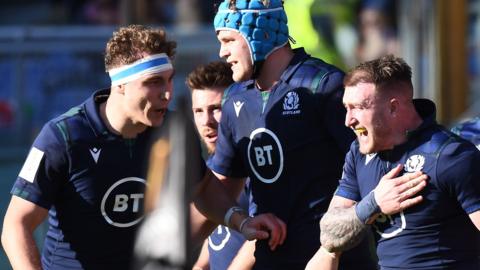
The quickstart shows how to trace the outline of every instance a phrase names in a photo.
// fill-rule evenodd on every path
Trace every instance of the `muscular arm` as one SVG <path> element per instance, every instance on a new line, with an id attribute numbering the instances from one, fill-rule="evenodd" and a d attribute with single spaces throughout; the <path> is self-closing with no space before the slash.
<path id="1" fill-rule="evenodd" d="M 209 170 L 200 184 L 196 188 L 194 198 L 194 202 L 191 206 L 192 232 L 194 243 L 199 244 L 213 231 L 218 224 L 223 224 L 224 222 L 223 218 L 228 209 L 237 204 L 233 198 L 237 198 L 242 190 L 245 182 L 240 179 L 234 179 L 225 177 L 220 175 L 216 176 L 213 172 Z M 240 218 L 235 215 L 232 218 L 232 224 L 234 220 Z M 242 221 L 240 220 L 238 224 Z"/>
<path id="2" fill-rule="evenodd" d="M 228 206 L 223 214 L 236 202 L 231 202 L 231 198 L 237 198 L 245 184 L 245 180 L 237 178 L 229 178 L 218 175 L 217 180 L 212 172 L 207 172 L 206 179 L 205 177 L 196 192 L 196 196 L 201 196 L 194 199 L 194 201 L 201 204 L 197 206 L 194 202 L 190 206 L 190 218 L 192 222 L 191 231 L 193 243 L 199 244 L 210 235 L 210 234 L 219 224 L 223 224 L 223 216 L 221 216 L 221 220 L 214 221 L 209 219 L 199 211 L 198 207 L 203 207 L 210 211 L 211 207 L 207 205 L 210 204 L 222 206 L 221 205 L 223 201 Z M 215 202 L 205 201 L 205 196 L 209 199 L 219 200 Z M 212 210 L 219 210 L 217 215 L 219 215 L 223 208 L 215 209 Z M 215 195 L 209 195 L 211 191 Z"/>
<path id="3" fill-rule="evenodd" d="M 13 269 L 23 269 L 27 270 L 32 269 L 41 269 L 40 257 L 38 249 L 33 238 L 33 233 L 35 229 L 45 218 L 48 212 L 47 210 L 17 196 L 13 195 L 5 215 L 1 239 L 3 247 L 8 257 Z"/>
<path id="4" fill-rule="evenodd" d="M 328 210 L 322 218 L 320 222 L 320 229 L 321 233 L 320 238 L 322 246 L 327 250 L 331 252 L 338 252 L 346 250 L 353 247 L 360 242 L 363 237 L 367 226 L 360 221 L 356 214 L 354 206 L 357 202 L 338 196 L 334 196 L 331 202 Z"/>
<path id="5" fill-rule="evenodd" d="M 334 196 L 327 212 L 323 217 L 320 223 L 321 231 L 321 242 L 323 247 L 332 252 L 344 251 L 357 245 L 362 238 L 367 224 L 371 224 L 376 217 L 380 212 L 389 215 L 397 213 L 420 202 L 423 197 L 415 195 L 426 186 L 426 182 L 427 176 L 421 172 L 408 173 L 395 177 L 402 171 L 403 167 L 399 165 L 383 176 L 373 193 L 368 195 L 355 207 L 355 202 L 351 200 L 337 196 Z M 369 208 L 365 211 L 364 205 L 368 207 L 372 206 L 364 203 L 368 200 L 373 200 L 378 207 L 375 211 L 371 212 Z"/>
<path id="6" fill-rule="evenodd" d="M 209 264 L 209 257 L 208 244 L 208 240 L 205 240 L 203 244 L 199 255 L 198 258 L 193 267 L 192 270 L 208 270 L 210 269 Z"/>

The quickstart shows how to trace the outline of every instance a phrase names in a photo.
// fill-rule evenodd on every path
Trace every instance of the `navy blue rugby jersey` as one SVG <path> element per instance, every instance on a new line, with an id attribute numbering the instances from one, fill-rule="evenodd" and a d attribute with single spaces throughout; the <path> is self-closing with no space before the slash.
<path id="1" fill-rule="evenodd" d="M 441 127 L 435 122 L 435 105 L 430 100 L 414 100 L 417 111 L 425 120 L 419 128 L 409 133 L 407 142 L 392 149 L 374 154 L 364 155 L 359 152 L 359 143 L 355 141 L 346 157 L 343 176 L 336 195 L 356 201 L 360 200 L 375 188 L 382 176 L 399 164 L 404 164 L 404 172 L 424 171 L 429 177 L 427 187 L 420 193 L 424 198 L 421 203 L 394 215 L 379 215 L 372 227 L 377 239 L 377 252 L 381 269 L 480 269 L 479 256 L 480 250 L 475 240 L 479 233 L 467 215 L 480 210 L 480 154 L 472 144 Z"/>
<path id="2" fill-rule="evenodd" d="M 133 139 L 125 139 L 108 131 L 100 117 L 99 104 L 106 101 L 110 90 L 100 90 L 82 104 L 73 108 L 66 113 L 48 122 L 43 128 L 35 140 L 25 163 L 12 189 L 11 193 L 49 210 L 49 226 L 42 253 L 42 264 L 44 269 L 129 269 L 132 256 L 135 232 L 143 216 L 144 191 L 146 182 L 146 158 L 149 153 L 149 146 L 156 135 L 155 129 L 150 128 Z M 170 117 L 169 111 L 165 117 L 166 122 Z"/>
<path id="3" fill-rule="evenodd" d="M 286 268 L 285 261 L 308 261 L 319 247 L 319 231 L 318 220 L 325 211 L 341 176 L 341 170 L 345 154 L 354 138 L 353 132 L 344 126 L 345 111 L 342 104 L 343 87 L 342 82 L 344 73 L 336 68 L 306 54 L 303 49 L 297 49 L 293 58 L 278 82 L 270 91 L 260 91 L 256 88 L 253 80 L 234 84 L 235 91 L 230 91 L 222 109 L 222 115 L 215 154 L 209 160 L 207 164 L 213 171 L 227 176 L 250 177 L 254 202 L 257 206 L 257 213 L 273 213 L 286 222 L 288 231 L 286 242 L 274 252 L 270 252 L 266 241 L 258 241 L 256 250 L 257 264 L 262 263 L 260 257 L 271 255 L 277 258 L 268 260 L 270 264 L 276 262 Z"/>

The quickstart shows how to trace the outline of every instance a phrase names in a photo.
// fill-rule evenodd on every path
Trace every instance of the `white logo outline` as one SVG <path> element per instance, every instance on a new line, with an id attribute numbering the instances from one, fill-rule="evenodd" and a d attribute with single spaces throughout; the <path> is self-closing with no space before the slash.
<path id="1" fill-rule="evenodd" d="M 300 99 L 298 94 L 294 91 L 290 91 L 285 95 L 283 103 L 283 115 L 291 115 L 300 114 L 301 111 L 298 109 L 300 104 Z"/>
<path id="2" fill-rule="evenodd" d="M 217 234 L 221 235 L 222 233 L 222 229 L 225 229 L 226 233 L 226 234 L 225 238 L 221 241 L 221 243 L 217 245 L 212 241 L 210 236 L 208 237 L 208 241 L 209 245 L 213 250 L 218 251 L 223 249 L 228 241 L 229 241 L 231 234 L 229 228 L 225 226 L 221 225 L 220 224 L 217 228 Z"/>
<path id="3" fill-rule="evenodd" d="M 102 149 L 101 148 L 97 148 L 95 147 L 88 150 L 90 151 L 90 152 L 93 159 L 94 159 L 95 163 L 98 163 L 99 156 Z"/>
<path id="4" fill-rule="evenodd" d="M 245 102 L 238 101 L 234 101 L 233 103 L 235 111 L 237 118 L 239 117 L 240 110 L 241 110 Z"/>
<path id="5" fill-rule="evenodd" d="M 373 225 L 375 229 L 376 232 L 383 238 L 391 238 L 397 235 L 403 231 L 406 227 L 407 226 L 406 221 L 406 220 L 403 210 L 399 213 L 401 221 L 401 226 L 395 230 L 391 232 L 387 233 L 380 231 L 379 227 L 374 223 Z M 376 222 L 381 223 L 388 221 L 386 219 L 388 218 L 391 225 L 395 224 L 394 223 L 392 218 L 391 215 L 387 215 L 381 214 L 378 218 L 377 216 Z M 380 219 L 385 219 L 385 221 L 377 221 Z"/>
<path id="6" fill-rule="evenodd" d="M 404 168 L 405 166 L 405 171 L 410 173 L 422 170 L 425 163 L 425 157 L 421 155 L 411 155 L 405 163 Z"/>
<path id="7" fill-rule="evenodd" d="M 274 133 L 270 130 L 266 128 L 258 128 L 251 132 L 250 139 L 247 150 L 247 154 L 248 160 L 250 167 L 257 178 L 261 181 L 268 184 L 275 183 L 273 182 L 277 181 L 283 171 L 283 162 L 284 164 L 283 150 L 280 141 Z M 276 143 L 279 150 L 280 162 L 280 166 L 277 173 L 273 178 L 269 179 L 267 179 L 261 176 L 257 171 L 253 165 L 250 155 L 251 145 L 252 147 L 252 141 L 255 135 L 259 133 L 264 133 L 262 132 L 266 133 L 272 137 Z"/>
<path id="8" fill-rule="evenodd" d="M 108 214 L 105 209 L 105 204 L 110 193 L 118 186 L 126 182 L 130 181 L 144 183 L 142 184 L 146 185 L 146 180 L 136 177 L 127 177 L 120 180 L 115 183 L 107 190 L 102 199 L 100 208 L 102 215 L 107 222 L 112 225 L 118 227 L 124 228 L 132 226 L 140 222 L 144 217 L 143 215 L 139 217 L 135 220 L 127 223 L 121 223 L 113 221 L 108 215 Z"/>

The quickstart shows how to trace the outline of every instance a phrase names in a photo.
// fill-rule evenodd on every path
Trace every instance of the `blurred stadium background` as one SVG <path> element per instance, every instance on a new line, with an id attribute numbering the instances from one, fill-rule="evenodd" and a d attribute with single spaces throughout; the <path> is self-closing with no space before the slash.
<path id="1" fill-rule="evenodd" d="M 103 66 L 103 50 L 108 39 L 118 26 L 134 23 L 165 27 L 170 35 L 178 44 L 175 62 L 176 74 L 174 82 L 176 97 L 186 95 L 185 75 L 197 65 L 217 59 L 218 45 L 211 24 L 214 12 L 215 0 L 0 0 L 0 193 L 0 211 L 2 219 L 10 197 L 9 192 L 32 142 L 38 131 L 47 120 L 62 113 L 71 106 L 79 104 L 95 90 L 109 86 L 109 80 Z M 346 69 L 358 63 L 389 52 L 404 57 L 413 68 L 416 96 L 433 99 L 438 104 L 438 117 L 441 123 L 449 126 L 463 119 L 480 114 L 480 0 L 285 0 L 289 21 L 291 36 L 297 41 L 294 47 L 303 46 L 311 53 Z M 2 249 L 0 256 L 0 269 L 10 269 Z M 41 229 L 37 234 L 39 239 L 42 233 Z"/>

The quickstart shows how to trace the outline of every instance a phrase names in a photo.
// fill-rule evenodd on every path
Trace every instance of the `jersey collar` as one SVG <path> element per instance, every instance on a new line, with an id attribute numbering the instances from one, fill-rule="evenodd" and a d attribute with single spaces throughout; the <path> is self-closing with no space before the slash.
<path id="1" fill-rule="evenodd" d="M 115 136 L 115 134 L 111 133 L 106 127 L 101 118 L 99 108 L 101 103 L 106 102 L 110 93 L 110 89 L 103 89 L 95 92 L 93 94 L 90 98 L 85 101 L 84 106 L 85 112 L 87 116 L 87 120 L 88 120 L 96 135 L 97 136 L 109 136 L 107 135 Z"/>
<path id="2" fill-rule="evenodd" d="M 426 99 L 414 99 L 413 102 L 414 105 L 416 110 L 420 116 L 423 120 L 422 124 L 417 128 L 416 129 L 411 131 L 407 131 L 407 138 L 409 139 L 416 136 L 416 135 L 420 133 L 424 130 L 432 126 L 437 124 L 436 119 L 436 107 L 434 103 L 430 100 Z"/>

